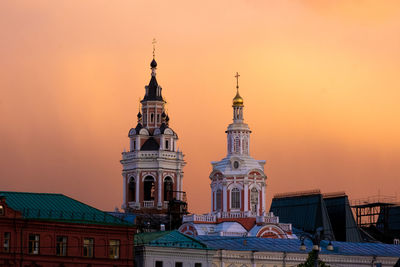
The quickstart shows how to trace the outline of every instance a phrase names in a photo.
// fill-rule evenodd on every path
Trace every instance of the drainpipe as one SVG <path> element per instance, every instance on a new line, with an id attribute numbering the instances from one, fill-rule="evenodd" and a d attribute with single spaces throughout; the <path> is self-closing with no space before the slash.
<path id="1" fill-rule="evenodd" d="M 24 266 L 23 265 L 23 227 L 21 224 L 20 235 L 20 267 Z"/>
<path id="2" fill-rule="evenodd" d="M 286 260 L 287 254 L 284 250 L 283 255 L 283 263 L 282 261 L 283 267 L 286 267 Z"/>
<path id="3" fill-rule="evenodd" d="M 374 255 L 371 262 L 371 267 L 374 267 L 376 260 L 376 256 Z"/>

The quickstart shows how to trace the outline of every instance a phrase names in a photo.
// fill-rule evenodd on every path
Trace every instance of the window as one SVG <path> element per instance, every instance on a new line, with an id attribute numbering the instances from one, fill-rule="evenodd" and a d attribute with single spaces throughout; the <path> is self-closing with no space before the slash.
<path id="1" fill-rule="evenodd" d="M 39 254 L 39 252 L 40 236 L 36 234 L 29 234 L 28 252 L 30 254 Z"/>
<path id="2" fill-rule="evenodd" d="M 155 267 L 163 267 L 163 262 L 161 261 L 156 261 L 155 263 Z"/>
<path id="3" fill-rule="evenodd" d="M 134 177 L 130 177 L 129 186 L 129 201 L 136 201 L 136 182 Z"/>
<path id="4" fill-rule="evenodd" d="M 258 200 L 258 195 L 259 195 L 257 190 L 254 186 L 251 190 L 250 198 L 251 206 L 251 211 L 253 212 L 257 212 Z"/>
<path id="5" fill-rule="evenodd" d="M 238 169 L 239 167 L 239 162 L 238 161 L 234 161 L 233 165 L 235 169 Z"/>
<path id="6" fill-rule="evenodd" d="M 195 263 L 195 267 L 202 267 L 202 264 L 200 263 Z"/>
<path id="7" fill-rule="evenodd" d="M 216 193 L 216 210 L 219 211 L 221 210 L 221 206 L 223 206 L 221 204 L 222 200 L 221 202 L 222 198 L 222 193 L 221 189 L 218 189 Z"/>
<path id="8" fill-rule="evenodd" d="M 169 148 L 169 140 L 165 140 L 165 149 L 168 150 Z"/>
<path id="9" fill-rule="evenodd" d="M 86 257 L 92 258 L 93 257 L 94 239 L 92 238 L 84 238 L 83 245 L 83 256 Z"/>
<path id="10" fill-rule="evenodd" d="M 10 245 L 11 233 L 9 232 L 5 232 L 4 235 L 4 241 L 3 248 L 4 252 L 8 253 L 9 251 L 10 253 Z"/>
<path id="11" fill-rule="evenodd" d="M 171 178 L 172 177 L 166 177 L 164 181 L 164 201 L 168 201 L 172 200 L 173 194 L 173 182 Z"/>
<path id="12" fill-rule="evenodd" d="M 136 140 L 134 140 L 133 143 L 132 151 L 136 150 Z"/>
<path id="13" fill-rule="evenodd" d="M 161 122 L 160 121 L 160 114 L 157 114 L 157 123 Z"/>
<path id="14" fill-rule="evenodd" d="M 176 262 L 175 265 L 175 267 L 183 267 L 183 263 L 181 262 Z"/>
<path id="15" fill-rule="evenodd" d="M 154 200 L 155 186 L 154 178 L 150 176 L 147 176 L 145 179 L 143 184 L 144 188 L 144 201 L 149 201 Z"/>
<path id="16" fill-rule="evenodd" d="M 234 141 L 234 152 L 236 153 L 240 153 L 240 140 L 239 138 L 235 138 Z"/>
<path id="17" fill-rule="evenodd" d="M 63 236 L 57 236 L 56 239 L 56 255 L 59 256 L 67 256 L 67 237 Z"/>
<path id="18" fill-rule="evenodd" d="M 154 113 L 151 113 L 150 120 L 151 123 L 155 122 L 154 121 Z"/>
<path id="19" fill-rule="evenodd" d="M 248 140 L 246 137 L 244 140 L 244 145 L 243 152 L 246 154 L 248 154 L 249 150 L 248 145 Z"/>
<path id="20" fill-rule="evenodd" d="M 240 209 L 240 190 L 237 188 L 233 188 L 231 191 L 231 208 L 234 209 Z"/>
<path id="21" fill-rule="evenodd" d="M 5 210 L 3 205 L 0 205 L 0 216 L 3 216 L 5 214 Z"/>
<path id="22" fill-rule="evenodd" d="M 118 240 L 110 240 L 109 243 L 109 258 L 114 259 L 119 259 L 120 243 L 120 241 Z"/>

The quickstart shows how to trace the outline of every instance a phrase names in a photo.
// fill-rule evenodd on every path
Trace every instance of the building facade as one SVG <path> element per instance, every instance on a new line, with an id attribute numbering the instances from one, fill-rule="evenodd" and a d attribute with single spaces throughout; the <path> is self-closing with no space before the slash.
<path id="1" fill-rule="evenodd" d="M 252 158 L 250 154 L 250 137 L 251 131 L 248 125 L 244 121 L 244 102 L 239 93 L 239 89 L 238 80 L 239 76 L 237 72 L 236 77 L 237 81 L 236 88 L 236 94 L 233 100 L 233 122 L 227 127 L 227 156 L 220 161 L 212 162 L 212 171 L 209 177 L 211 182 L 211 212 L 208 214 L 198 215 L 194 214 L 183 217 L 183 224 L 180 228 L 180 232 L 191 235 L 222 235 L 241 236 L 245 235 L 262 237 L 285 238 L 295 238 L 292 233 L 291 225 L 279 223 L 279 218 L 275 216 L 272 212 L 266 212 L 265 202 L 266 196 L 266 183 L 267 177 L 264 171 L 265 161 Z"/>
<path id="2" fill-rule="evenodd" d="M 82 267 L 93 266 L 133 266 L 133 241 L 136 230 L 134 226 L 106 213 L 60 194 L 46 194 L 11 192 L 0 192 L 0 266 L 33 266 L 50 267 L 61 266 L 65 267 L 72 266 Z"/>
<path id="3" fill-rule="evenodd" d="M 145 95 L 141 102 L 141 110 L 137 115 L 137 124 L 135 128 L 130 129 L 128 136 L 130 140 L 130 151 L 122 153 L 122 158 L 121 163 L 123 167 L 122 175 L 123 179 L 123 202 L 122 207 L 126 212 L 139 213 L 148 213 L 161 214 L 167 212 L 169 201 L 173 199 L 181 200 L 183 197 L 181 193 L 182 189 L 183 169 L 185 165 L 184 156 L 177 148 L 178 135 L 169 127 L 169 117 L 165 110 L 166 101 L 162 98 L 162 88 L 158 84 L 156 77 L 157 64 L 154 58 L 151 63 L 151 78 L 149 83 L 145 88 Z"/>
<path id="4" fill-rule="evenodd" d="M 200 241 L 185 235 L 175 230 L 175 231 L 148 233 L 142 233 L 135 236 L 135 266 L 148 267 L 211 267 L 215 252 Z"/>

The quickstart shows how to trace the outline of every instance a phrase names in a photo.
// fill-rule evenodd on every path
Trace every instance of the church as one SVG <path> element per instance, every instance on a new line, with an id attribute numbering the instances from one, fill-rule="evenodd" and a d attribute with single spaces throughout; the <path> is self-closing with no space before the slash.
<path id="1" fill-rule="evenodd" d="M 185 195 L 182 191 L 183 168 L 185 165 L 182 152 L 178 150 L 177 146 L 178 136 L 169 126 L 169 117 L 165 110 L 166 101 L 162 97 L 162 88 L 158 83 L 156 77 L 157 63 L 154 57 L 154 50 L 153 53 L 153 59 L 150 64 L 151 70 L 151 78 L 149 83 L 145 88 L 145 93 L 144 97 L 141 101 L 141 108 L 137 115 L 137 123 L 136 127 L 129 130 L 130 150 L 122 153 L 122 158 L 121 163 L 123 167 L 122 175 L 123 179 L 123 200 L 122 207 L 127 213 L 144 214 L 158 214 L 163 215 L 167 214 L 170 207 L 171 201 L 185 202 Z"/>
<path id="2" fill-rule="evenodd" d="M 145 94 L 141 102 L 141 108 L 137 115 L 137 126 L 129 130 L 130 150 L 122 153 L 123 200 L 122 207 L 126 213 L 137 214 L 146 223 L 153 222 L 152 228 L 161 229 L 164 220 L 171 229 L 180 225 L 179 232 L 189 235 L 253 236 L 262 237 L 285 238 L 294 238 L 291 224 L 279 223 L 279 218 L 272 213 L 266 211 L 265 203 L 266 197 L 266 181 L 267 177 L 264 172 L 265 160 L 256 160 L 250 156 L 250 128 L 244 121 L 244 101 L 239 92 L 239 74 L 236 72 L 236 95 L 233 100 L 233 122 L 227 127 L 227 156 L 220 161 L 212 162 L 212 171 L 210 175 L 212 208 L 210 213 L 201 215 L 192 214 L 187 215 L 186 195 L 182 190 L 183 168 L 186 164 L 183 158 L 183 153 L 177 149 L 178 134 L 169 127 L 169 117 L 165 110 L 166 102 L 162 95 L 162 87 L 158 84 L 156 76 L 157 64 L 155 59 L 153 46 L 153 59 L 150 64 L 151 70 L 151 76 L 149 84 L 145 88 Z M 176 224 L 167 223 L 179 220 Z"/>
<path id="3" fill-rule="evenodd" d="M 238 82 L 240 74 L 236 73 L 236 94 L 233 100 L 233 122 L 229 124 L 226 131 L 227 135 L 227 156 L 220 161 L 212 162 L 212 171 L 209 177 L 211 184 L 211 213 L 199 215 L 193 214 L 184 216 L 182 225 L 178 230 L 186 235 L 197 236 L 207 235 L 228 236 L 250 236 L 276 238 L 297 238 L 292 233 L 292 228 L 291 224 L 287 224 L 279 223 L 279 218 L 271 212 L 266 212 L 265 202 L 266 198 L 266 181 L 267 177 L 264 172 L 265 160 L 256 160 L 250 156 L 250 137 L 251 131 L 248 125 L 244 121 L 244 101 L 239 92 L 239 86 Z"/>

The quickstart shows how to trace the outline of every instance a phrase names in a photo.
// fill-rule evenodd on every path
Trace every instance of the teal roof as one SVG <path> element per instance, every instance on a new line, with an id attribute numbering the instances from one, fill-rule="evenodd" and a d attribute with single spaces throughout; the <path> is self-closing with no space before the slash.
<path id="1" fill-rule="evenodd" d="M 210 249 L 203 243 L 176 230 L 172 231 L 166 231 L 146 233 L 135 234 L 135 246 L 140 246 L 144 245 L 148 246 L 167 247 L 189 248 L 194 249 Z"/>
<path id="2" fill-rule="evenodd" d="M 22 217 L 26 219 L 44 220 L 70 222 L 74 223 L 95 224 L 126 226 L 130 226 L 131 224 L 100 210 L 73 199 L 62 194 L 14 192 L 0 191 L 0 196 L 6 197 L 6 204 L 11 208 L 22 213 Z"/>

